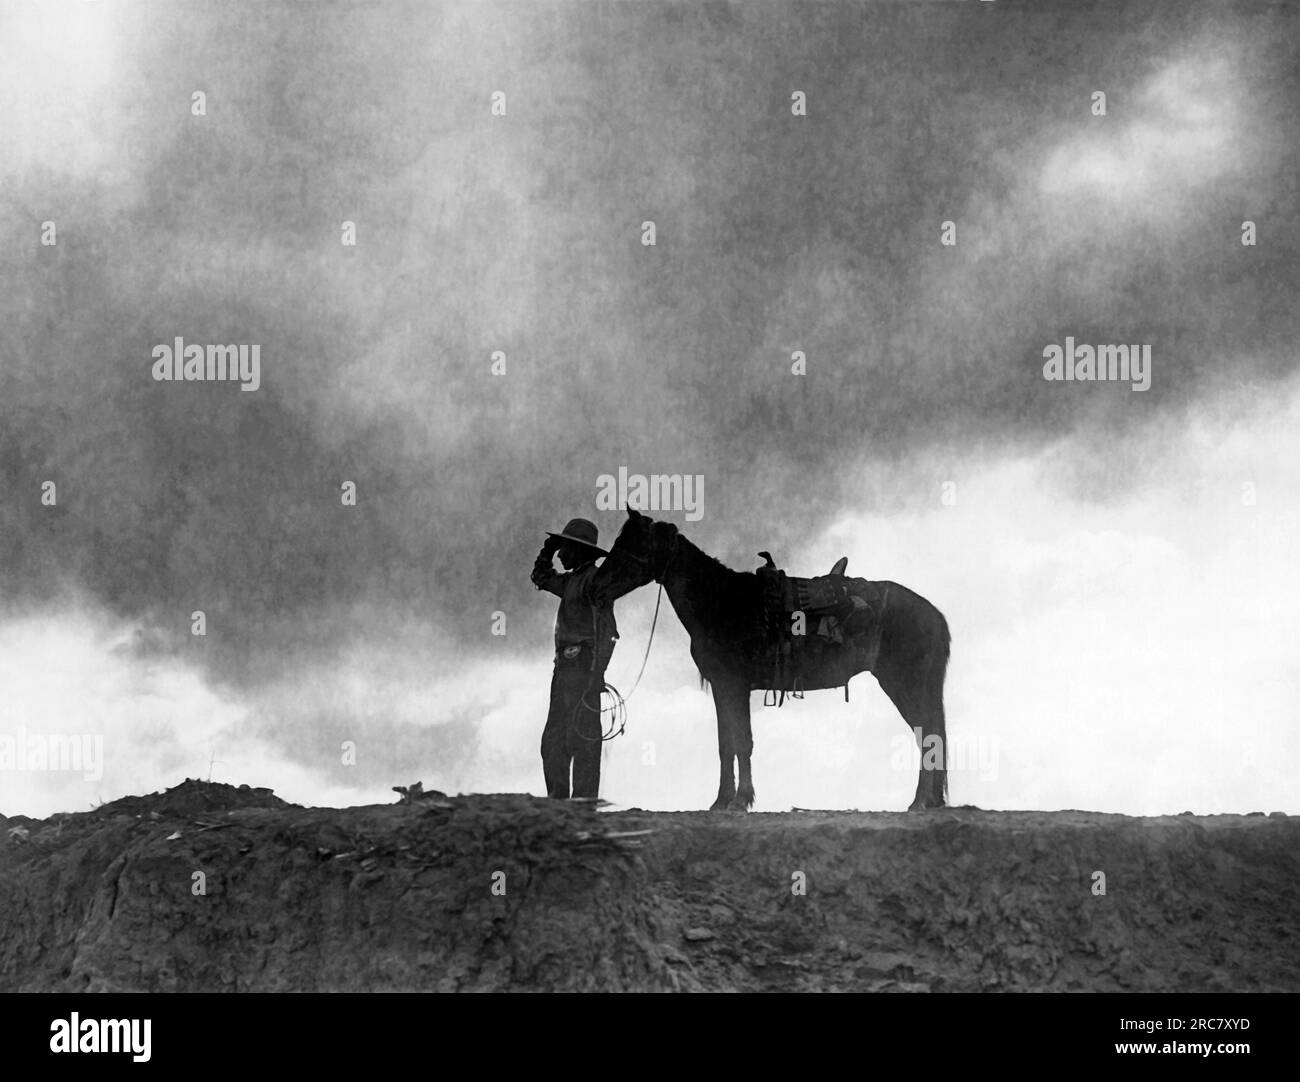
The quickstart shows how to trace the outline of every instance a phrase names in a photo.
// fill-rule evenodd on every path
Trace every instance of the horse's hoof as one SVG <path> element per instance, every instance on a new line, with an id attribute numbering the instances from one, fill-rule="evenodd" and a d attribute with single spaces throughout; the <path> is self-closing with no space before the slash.
<path id="1" fill-rule="evenodd" d="M 915 800 L 908 808 L 908 812 L 938 809 L 944 808 L 943 802 L 933 803 L 919 800 Z"/>
<path id="2" fill-rule="evenodd" d="M 739 795 L 730 801 L 726 806 L 728 811 L 746 813 L 749 811 L 749 802 Z"/>
<path id="3" fill-rule="evenodd" d="M 732 798 L 719 797 L 709 808 L 710 811 L 721 811 L 730 809 Z"/>

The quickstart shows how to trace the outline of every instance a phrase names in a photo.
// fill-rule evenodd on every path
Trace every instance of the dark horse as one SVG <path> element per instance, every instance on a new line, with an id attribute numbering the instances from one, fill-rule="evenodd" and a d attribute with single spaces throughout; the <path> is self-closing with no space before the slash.
<path id="1" fill-rule="evenodd" d="M 717 713 L 720 768 L 720 789 L 711 809 L 749 810 L 755 797 L 751 773 L 752 739 L 749 698 L 751 690 L 771 688 L 774 674 L 763 661 L 762 586 L 756 573 L 731 570 L 690 542 L 672 523 L 656 521 L 631 509 L 610 554 L 633 587 L 659 581 L 691 639 L 691 654 L 703 679 L 711 685 Z M 814 670 L 805 686 L 808 690 L 843 685 L 852 674 L 870 670 L 909 727 L 920 732 L 922 763 L 915 797 L 909 810 L 944 806 L 947 796 L 947 747 L 942 693 L 951 640 L 946 622 L 937 608 L 917 594 L 895 583 L 848 579 L 851 591 L 872 601 L 872 632 L 825 648 L 831 658 L 822 671 L 836 674 L 821 681 Z M 733 769 L 739 759 L 739 787 Z"/>

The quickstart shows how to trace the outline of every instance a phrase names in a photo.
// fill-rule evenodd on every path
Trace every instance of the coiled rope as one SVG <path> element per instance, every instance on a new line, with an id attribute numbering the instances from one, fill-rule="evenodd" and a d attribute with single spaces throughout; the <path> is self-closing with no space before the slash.
<path id="1" fill-rule="evenodd" d="M 585 691 L 575 706 L 571 721 L 576 721 L 582 709 L 597 709 L 602 719 L 607 710 L 610 716 L 608 730 L 601 721 L 601 742 L 608 741 L 622 734 L 625 730 L 627 719 L 626 699 L 611 683 L 604 682 L 601 689 L 602 698 L 600 707 L 595 707 L 587 702 L 587 695 L 591 689 Z M 652 645 L 663 594 L 663 585 L 661 577 L 656 604 L 646 648 L 639 671 L 627 698 L 634 694 L 644 673 Z M 576 726 L 571 730 L 582 739 L 594 742 L 597 738 L 587 736 L 577 731 Z M 603 706 L 603 695 L 610 695 L 611 705 L 607 708 Z M 668 564 L 664 568 L 666 574 Z"/>

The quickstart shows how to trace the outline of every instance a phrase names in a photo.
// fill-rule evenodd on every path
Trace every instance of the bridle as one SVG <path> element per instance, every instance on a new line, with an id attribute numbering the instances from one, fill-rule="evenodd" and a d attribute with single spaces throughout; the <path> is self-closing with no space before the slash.
<path id="1" fill-rule="evenodd" d="M 649 580 L 658 582 L 662 588 L 663 580 L 667 573 L 677 552 L 680 533 L 674 531 L 673 538 L 664 561 L 664 565 L 659 572 L 651 574 Z M 651 561 L 649 557 L 640 556 L 630 552 L 618 552 L 618 556 L 623 559 L 627 559 L 646 567 L 650 565 Z"/>

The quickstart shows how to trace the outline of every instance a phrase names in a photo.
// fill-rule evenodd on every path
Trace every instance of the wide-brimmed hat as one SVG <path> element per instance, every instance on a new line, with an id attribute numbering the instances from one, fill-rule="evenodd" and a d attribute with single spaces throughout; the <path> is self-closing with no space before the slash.
<path id="1" fill-rule="evenodd" d="M 565 541 L 577 544 L 603 555 L 609 555 L 606 550 L 598 546 L 598 527 L 588 519 L 574 518 L 567 523 L 562 532 L 558 533 L 547 531 L 548 536 L 557 537 Z"/>

